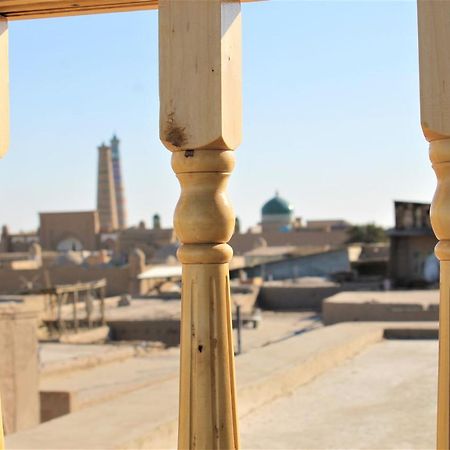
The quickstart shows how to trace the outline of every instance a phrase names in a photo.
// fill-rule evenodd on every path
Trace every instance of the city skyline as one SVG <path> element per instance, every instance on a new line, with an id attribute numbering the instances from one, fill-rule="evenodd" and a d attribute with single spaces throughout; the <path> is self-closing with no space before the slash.
<path id="1" fill-rule="evenodd" d="M 244 142 L 236 153 L 237 165 L 231 177 L 229 191 L 232 204 L 245 229 L 260 220 L 260 206 L 277 191 L 294 205 L 296 215 L 308 219 L 341 218 L 357 223 L 374 222 L 387 226 L 394 223 L 393 200 L 404 200 L 430 202 L 435 188 L 435 179 L 428 160 L 427 145 L 420 132 L 415 4 L 411 2 L 314 3 L 310 2 L 268 2 L 257 5 L 243 5 L 244 35 Z M 10 25 L 12 137 L 9 153 L 0 162 L 2 221 L 13 230 L 36 228 L 38 211 L 83 210 L 95 208 L 96 148 L 101 138 L 116 132 L 122 143 L 123 173 L 126 184 L 130 225 L 143 219 L 150 223 L 152 214 L 158 211 L 165 227 L 170 226 L 179 191 L 177 180 L 170 167 L 170 153 L 158 142 L 157 17 L 152 11 L 16 23 Z M 287 26 L 273 26 L 283 19 Z"/>

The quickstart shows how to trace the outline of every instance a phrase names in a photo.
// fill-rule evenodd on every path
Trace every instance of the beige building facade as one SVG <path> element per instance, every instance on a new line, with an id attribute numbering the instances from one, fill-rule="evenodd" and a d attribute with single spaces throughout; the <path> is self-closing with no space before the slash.
<path id="1" fill-rule="evenodd" d="M 39 238 L 41 246 L 44 250 L 67 251 L 96 250 L 98 247 L 98 234 L 100 230 L 99 216 L 97 211 L 84 211 L 80 212 L 66 212 L 40 213 L 40 219 Z"/>
<path id="2" fill-rule="evenodd" d="M 434 256 L 434 248 L 438 242 L 432 230 L 430 220 L 430 204 L 413 202 L 404 202 L 396 201 L 394 205 L 395 213 L 395 228 L 388 232 L 390 239 L 390 251 L 389 274 L 396 286 L 407 287 L 419 287 L 428 284 L 426 273 L 426 266 L 433 263 L 438 264 Z"/>

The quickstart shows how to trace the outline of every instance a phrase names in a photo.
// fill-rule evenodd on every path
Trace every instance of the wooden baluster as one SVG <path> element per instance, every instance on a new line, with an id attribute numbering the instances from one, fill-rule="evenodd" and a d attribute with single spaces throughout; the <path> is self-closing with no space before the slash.
<path id="1" fill-rule="evenodd" d="M 425 137 L 430 143 L 430 158 L 437 177 L 437 189 L 431 205 L 431 220 L 434 232 L 439 240 L 435 250 L 436 255 L 440 262 L 440 301 L 439 324 L 439 360 L 438 383 L 437 440 L 437 449 L 448 449 L 450 445 L 450 319 L 449 311 L 450 291 L 450 89 L 450 48 L 448 44 L 450 39 L 450 2 L 438 0 L 418 0 L 419 48 L 421 103 L 421 124 Z"/>
<path id="2" fill-rule="evenodd" d="M 0 450 L 4 450 L 5 448 L 4 441 L 4 437 L 3 420 L 3 412 L 2 408 L 1 399 L 0 400 Z"/>
<path id="3" fill-rule="evenodd" d="M 187 158 L 183 152 L 174 152 L 172 162 L 182 188 L 182 194 L 175 213 L 175 227 L 181 242 L 190 242 L 181 246 L 177 254 L 183 265 L 183 297 L 182 302 L 180 403 L 179 430 L 179 449 L 198 449 L 238 448 L 234 383 L 233 350 L 229 286 L 229 270 L 228 263 L 232 255 L 232 248 L 226 243 L 233 231 L 234 218 L 232 210 L 225 197 L 226 182 L 234 164 L 234 159 L 231 151 L 198 151 Z"/>
<path id="4" fill-rule="evenodd" d="M 438 386 L 438 420 L 437 449 L 448 449 L 450 445 L 450 419 L 449 415 L 450 401 L 450 353 L 450 312 L 449 308 L 450 292 L 450 173 L 450 139 L 431 141 L 430 146 L 430 156 L 438 181 L 437 189 L 431 207 L 431 218 L 434 232 L 439 240 L 435 250 L 436 255 L 440 261 L 440 282 L 439 341 L 439 363 Z"/>
<path id="5" fill-rule="evenodd" d="M 234 449 L 239 447 L 236 406 L 229 280 L 229 262 L 232 256 L 232 249 L 227 243 L 234 230 L 234 215 L 226 194 L 227 181 L 234 166 L 233 151 L 241 141 L 241 23 L 240 2 L 212 0 L 161 0 L 159 4 L 160 56 L 160 133 L 162 142 L 172 153 L 172 166 L 181 185 L 181 196 L 176 208 L 174 222 L 176 233 L 182 244 L 177 254 L 183 265 L 182 296 L 180 395 L 178 448 L 183 449 Z"/>
<path id="6" fill-rule="evenodd" d="M 9 143 L 9 74 L 8 51 L 8 21 L 4 18 L 0 17 L 0 158 L 6 153 Z"/>

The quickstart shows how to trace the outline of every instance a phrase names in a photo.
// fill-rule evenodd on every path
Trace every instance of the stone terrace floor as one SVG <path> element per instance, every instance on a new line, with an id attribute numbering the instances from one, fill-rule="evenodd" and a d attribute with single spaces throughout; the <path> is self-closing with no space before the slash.
<path id="1" fill-rule="evenodd" d="M 438 341 L 433 340 L 427 341 L 385 340 L 370 347 L 355 357 L 325 373 L 308 384 L 302 386 L 293 393 L 264 406 L 241 420 L 240 426 L 242 447 L 247 449 L 435 449 L 435 430 L 437 366 Z"/>

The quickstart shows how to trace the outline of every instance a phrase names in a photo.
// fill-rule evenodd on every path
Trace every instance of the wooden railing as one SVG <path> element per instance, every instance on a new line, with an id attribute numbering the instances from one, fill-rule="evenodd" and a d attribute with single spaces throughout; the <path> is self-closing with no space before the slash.
<path id="1" fill-rule="evenodd" d="M 227 243 L 232 233 L 233 213 L 225 194 L 227 181 L 234 165 L 233 150 L 239 145 L 241 136 L 241 23 L 239 2 L 215 0 L 161 0 L 159 4 L 160 80 L 160 133 L 162 141 L 173 153 L 172 164 L 183 190 L 175 216 L 175 227 L 182 244 L 179 254 L 183 267 L 183 282 L 179 443 L 179 448 L 237 448 L 238 444 L 229 294 L 228 265 L 232 252 Z M 431 210 L 433 227 L 440 241 L 436 253 L 441 263 L 440 341 L 438 420 L 438 449 L 448 449 L 450 444 L 450 306 L 450 0 L 418 0 L 422 127 L 431 149 L 430 154 L 438 179 L 438 186 Z M 156 8 L 155 0 L 0 0 L 0 72 L 0 154 L 5 153 L 9 140 L 7 19 L 17 19 Z"/>
<path id="2" fill-rule="evenodd" d="M 51 320 L 46 323 L 56 323 L 56 327 L 59 334 L 63 334 L 66 330 L 68 324 L 71 329 L 78 333 L 81 318 L 77 308 L 81 302 L 84 306 L 84 319 L 89 330 L 93 325 L 94 299 L 96 295 L 99 300 L 99 321 L 100 325 L 105 325 L 105 293 L 107 284 L 106 279 L 96 280 L 96 281 L 71 284 L 69 285 L 58 285 L 40 290 L 39 293 L 47 295 L 48 299 L 47 307 L 49 308 Z M 71 317 L 63 314 L 63 307 L 68 304 L 72 304 Z"/>
<path id="3" fill-rule="evenodd" d="M 430 213 L 433 229 L 439 241 L 435 253 L 440 262 L 439 355 L 437 429 L 437 449 L 449 449 L 450 443 L 450 283 L 450 44 L 450 0 L 418 0 L 420 80 L 421 124 L 425 138 L 430 142 L 430 157 L 438 182 Z"/>

